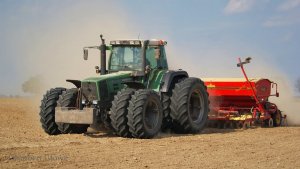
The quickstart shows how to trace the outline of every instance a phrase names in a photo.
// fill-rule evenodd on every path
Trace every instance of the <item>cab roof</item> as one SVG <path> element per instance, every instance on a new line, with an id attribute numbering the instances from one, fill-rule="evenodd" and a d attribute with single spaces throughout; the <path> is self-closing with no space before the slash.
<path id="1" fill-rule="evenodd" d="M 138 46 L 142 45 L 143 42 L 147 40 L 130 39 L 127 40 L 114 40 L 110 41 L 110 45 L 136 45 Z M 168 42 L 164 40 L 150 39 L 149 41 L 149 45 L 152 46 L 157 46 L 166 45 L 167 43 Z"/>

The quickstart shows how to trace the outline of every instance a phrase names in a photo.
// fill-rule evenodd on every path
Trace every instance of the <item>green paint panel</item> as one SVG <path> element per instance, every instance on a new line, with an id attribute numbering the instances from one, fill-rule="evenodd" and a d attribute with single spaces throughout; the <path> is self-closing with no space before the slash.
<path id="1" fill-rule="evenodd" d="M 161 82 L 164 75 L 166 71 L 167 70 L 163 70 L 155 69 L 153 70 L 152 70 L 149 76 L 149 85 L 147 85 L 147 88 L 152 89 L 157 92 L 159 92 L 161 86 Z"/>

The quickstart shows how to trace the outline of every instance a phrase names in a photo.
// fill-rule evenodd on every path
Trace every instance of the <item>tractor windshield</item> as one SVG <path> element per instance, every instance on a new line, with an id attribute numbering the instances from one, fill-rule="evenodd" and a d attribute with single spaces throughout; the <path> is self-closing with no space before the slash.
<path id="1" fill-rule="evenodd" d="M 110 60 L 109 69 L 111 71 L 119 71 L 126 70 L 124 71 L 137 70 L 142 70 L 142 64 L 141 51 L 141 47 L 139 46 L 114 46 L 112 49 Z"/>

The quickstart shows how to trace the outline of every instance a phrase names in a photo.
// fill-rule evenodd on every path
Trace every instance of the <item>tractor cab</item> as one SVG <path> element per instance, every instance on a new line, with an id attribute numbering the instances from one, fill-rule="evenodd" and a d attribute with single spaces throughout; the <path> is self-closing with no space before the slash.
<path id="1" fill-rule="evenodd" d="M 96 68 L 96 73 L 100 73 L 101 75 L 108 74 L 121 71 L 129 71 L 138 72 L 134 74 L 143 75 L 147 74 L 151 70 L 156 69 L 160 69 L 167 70 L 168 67 L 165 50 L 164 46 L 168 43 L 166 41 L 153 39 L 154 40 L 116 40 L 110 41 L 110 45 L 106 45 L 104 40 L 101 35 L 102 44 L 99 46 L 94 46 L 84 47 L 84 59 L 87 60 L 88 56 L 88 49 L 97 49 L 101 51 L 101 71 L 97 65 Z M 108 70 L 106 67 L 106 54 L 108 50 L 110 53 L 108 64 Z"/>
<path id="2" fill-rule="evenodd" d="M 158 40 L 147 40 L 143 41 L 139 40 L 115 40 L 110 42 L 111 47 L 110 48 L 111 51 L 108 64 L 108 71 L 109 73 L 121 71 L 135 71 L 146 72 L 153 69 L 168 69 L 165 51 L 164 47 L 167 43 L 166 41 Z"/>

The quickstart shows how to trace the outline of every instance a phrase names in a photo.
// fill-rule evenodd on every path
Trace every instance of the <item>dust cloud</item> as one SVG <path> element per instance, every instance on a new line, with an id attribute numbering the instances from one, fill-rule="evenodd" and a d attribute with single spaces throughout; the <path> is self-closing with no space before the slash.
<path id="1" fill-rule="evenodd" d="M 100 64 L 100 52 L 97 50 L 89 50 L 89 58 L 87 61 L 83 60 L 83 47 L 90 46 L 100 45 L 100 39 L 99 35 L 103 34 L 107 44 L 111 39 L 118 38 L 128 38 L 137 37 L 138 35 L 132 31 L 133 29 L 128 20 L 126 14 L 118 5 L 113 2 L 100 3 L 99 1 L 89 1 L 89 3 L 82 1 L 76 1 L 64 8 L 57 6 L 52 7 L 57 11 L 45 16 L 44 20 L 49 20 L 35 25 L 31 25 L 26 36 L 23 38 L 24 42 L 22 49 L 25 55 L 22 59 L 22 61 L 25 65 L 23 75 L 25 79 L 29 79 L 32 76 L 42 76 L 45 81 L 43 87 L 45 91 L 50 88 L 57 87 L 73 87 L 64 80 L 68 79 L 76 79 L 80 80 L 87 77 L 93 76 L 97 76 L 94 67 Z"/>
<path id="2" fill-rule="evenodd" d="M 282 76 L 281 78 L 271 79 L 279 84 L 279 91 L 280 95 L 279 98 L 273 98 L 270 100 L 277 104 L 278 108 L 283 111 L 284 112 L 282 113 L 287 115 L 287 121 L 288 125 L 300 125 L 300 99 L 295 96 L 293 91 L 292 89 L 294 85 L 291 84 L 287 78 L 285 78 Z"/>

